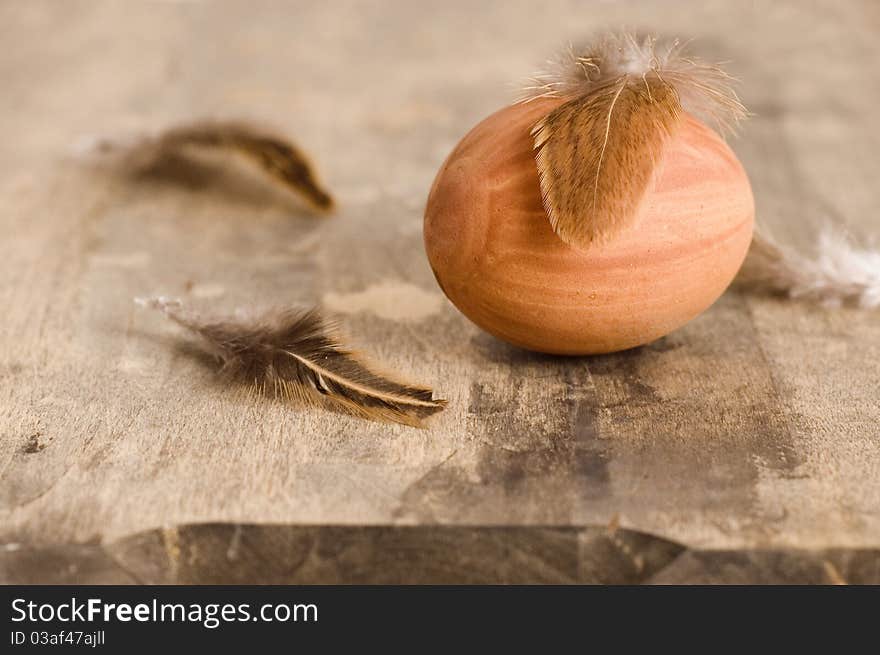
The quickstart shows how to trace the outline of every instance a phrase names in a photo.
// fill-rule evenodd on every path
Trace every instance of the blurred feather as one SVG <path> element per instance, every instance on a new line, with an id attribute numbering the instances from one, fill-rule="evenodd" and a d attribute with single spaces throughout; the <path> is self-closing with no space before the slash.
<path id="1" fill-rule="evenodd" d="M 746 290 L 767 293 L 808 300 L 834 307 L 846 304 L 866 308 L 877 308 L 880 304 L 880 250 L 859 247 L 839 231 L 827 227 L 820 233 L 816 256 L 808 257 L 780 245 L 760 230 L 756 230 L 747 258 L 737 278 L 737 284 Z"/>
<path id="2" fill-rule="evenodd" d="M 303 197 L 316 209 L 323 211 L 332 210 L 334 203 L 332 197 L 318 181 L 312 166 L 303 152 L 284 137 L 251 123 L 230 121 L 198 121 L 168 128 L 155 134 L 122 136 L 118 138 L 102 137 L 90 137 L 82 139 L 74 146 L 75 153 L 81 157 L 96 160 L 111 161 L 123 169 L 138 171 L 179 154 L 189 148 L 211 149 L 239 154 L 252 161 L 266 174 L 267 178 Z"/>

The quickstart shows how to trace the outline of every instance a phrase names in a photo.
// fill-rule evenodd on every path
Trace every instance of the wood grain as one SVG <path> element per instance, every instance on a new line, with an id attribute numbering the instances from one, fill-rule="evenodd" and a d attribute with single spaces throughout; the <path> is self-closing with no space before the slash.
<path id="1" fill-rule="evenodd" d="M 48 565 L 79 547 L 92 568 L 66 581 L 94 579 L 113 545 L 178 528 L 191 539 L 223 540 L 183 526 L 207 523 L 268 525 L 426 530 L 421 549 L 437 526 L 526 530 L 518 536 L 454 537 L 462 561 L 443 560 L 447 572 L 478 552 L 498 558 L 498 570 L 471 569 L 446 579 L 511 579 L 521 543 L 540 541 L 541 563 L 526 568 L 535 580 L 574 580 L 569 532 L 613 523 L 699 553 L 728 553 L 754 563 L 755 552 L 797 552 L 813 561 L 799 579 L 823 575 L 822 552 L 846 578 L 846 557 L 861 571 L 872 571 L 880 538 L 880 324 L 877 313 L 828 309 L 729 292 L 701 317 L 651 346 L 611 355 L 570 360 L 524 353 L 478 330 L 442 298 L 423 253 L 421 221 L 428 188 L 444 158 L 472 124 L 511 100 L 508 83 L 523 78 L 567 39 L 578 39 L 602 25 L 634 24 L 690 38 L 705 59 L 729 60 L 754 117 L 730 143 L 750 175 L 759 220 L 793 243 L 805 244 L 818 221 L 831 216 L 862 232 L 876 230 L 880 88 L 865 84 L 867 63 L 880 56 L 880 16 L 874 3 L 601 3 L 577 8 L 551 0 L 538 12 L 525 4 L 452 2 L 431 10 L 404 2 L 389 5 L 57 2 L 0 3 L 0 74 L 5 84 L 0 109 L 0 539 L 4 545 L 3 581 L 17 580 L 25 556 Z M 182 332 L 134 306 L 133 297 L 165 293 L 217 312 L 332 300 L 354 342 L 393 370 L 433 386 L 451 405 L 424 432 L 266 401 L 255 404 L 221 386 L 212 369 L 182 349 Z M 209 158 L 181 162 L 130 179 L 87 168 L 68 154 L 81 134 L 146 130 L 202 116 L 263 119 L 291 136 L 311 155 L 340 204 L 334 217 L 317 217 L 234 162 Z M 406 539 L 389 533 L 368 557 L 331 549 L 309 580 L 376 579 L 374 564 Z M 707 579 L 707 558 L 690 554 L 664 573 L 670 581 Z M 596 556 L 617 579 L 631 579 L 611 555 Z M 201 567 L 172 578 L 196 582 L 210 578 Z M 245 562 L 226 567 L 228 579 L 245 580 Z M 145 555 L 125 560 L 130 571 L 151 561 Z"/>
<path id="2" fill-rule="evenodd" d="M 582 251 L 561 240 L 542 201 L 531 130 L 538 120 L 570 106 L 561 99 L 542 99 L 505 107 L 479 123 L 459 143 L 442 166 L 428 196 L 424 225 L 426 254 L 439 284 L 453 303 L 475 323 L 492 334 L 518 346 L 547 353 L 573 355 L 600 354 L 638 347 L 676 330 L 712 305 L 732 281 L 749 248 L 754 220 L 754 204 L 747 176 L 734 154 L 718 135 L 690 115 L 683 115 L 674 135 L 667 138 L 658 174 L 631 218 L 634 224 Z M 586 224 L 600 220 L 585 209 L 581 219 Z"/>

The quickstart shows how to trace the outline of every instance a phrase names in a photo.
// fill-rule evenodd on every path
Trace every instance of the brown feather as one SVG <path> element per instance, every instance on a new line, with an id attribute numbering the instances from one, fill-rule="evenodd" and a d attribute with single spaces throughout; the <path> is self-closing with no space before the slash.
<path id="1" fill-rule="evenodd" d="M 306 155 L 287 139 L 252 123 L 229 121 L 199 121 L 167 128 L 155 134 L 133 136 L 118 138 L 93 138 L 81 141 L 76 148 L 78 154 L 94 161 L 111 164 L 125 171 L 139 172 L 179 155 L 189 148 L 213 149 L 222 152 L 237 153 L 251 160 L 273 181 L 304 198 L 311 206 L 320 211 L 330 211 L 334 206 L 333 198 L 320 183 Z"/>
<path id="2" fill-rule="evenodd" d="M 370 419 L 396 422 L 416 427 L 423 427 L 423 420 L 443 409 L 447 401 L 433 398 L 431 389 L 398 381 L 367 366 L 358 356 L 343 345 L 336 333 L 335 326 L 317 310 L 287 311 L 267 315 L 251 322 L 232 320 L 206 320 L 184 309 L 179 301 L 162 298 L 153 298 L 139 303 L 161 310 L 171 319 L 199 336 L 222 363 L 221 371 L 227 379 L 251 385 L 256 391 L 275 397 L 310 403 L 329 402 L 355 415 Z"/>
<path id="3" fill-rule="evenodd" d="M 175 150 L 186 146 L 208 147 L 237 152 L 252 160 L 273 179 L 306 198 L 315 208 L 326 211 L 333 208 L 333 199 L 317 180 L 312 167 L 304 153 L 289 141 L 284 138 L 250 124 L 241 122 L 198 122 L 169 129 L 159 137 L 157 145 L 162 150 Z"/>
<path id="4" fill-rule="evenodd" d="M 613 236 L 633 223 L 639 205 L 651 181 L 667 138 L 677 126 L 681 108 L 677 92 L 655 72 L 642 75 L 624 75 L 562 105 L 539 122 L 532 131 L 544 205 L 554 231 L 565 243 L 582 249 Z"/>

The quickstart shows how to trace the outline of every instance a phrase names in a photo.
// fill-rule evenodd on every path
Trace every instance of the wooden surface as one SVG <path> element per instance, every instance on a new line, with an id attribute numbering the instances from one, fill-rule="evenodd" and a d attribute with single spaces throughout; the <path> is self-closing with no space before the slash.
<path id="1" fill-rule="evenodd" d="M 603 27 L 623 24 L 694 39 L 706 57 L 728 61 L 755 116 L 732 143 L 753 183 L 758 219 L 787 240 L 806 245 L 821 219 L 841 220 L 857 232 L 877 232 L 880 89 L 871 68 L 880 55 L 880 12 L 875 2 L 540 3 L 408 3 L 16 2 L 0 2 L 0 316 L 0 574 L 5 581 L 71 580 L 146 581 L 376 580 L 378 567 L 411 559 L 409 580 L 631 581 L 632 546 L 584 551 L 591 534 L 669 544 L 638 561 L 662 562 L 670 581 L 717 579 L 700 572 L 724 554 L 760 565 L 738 581 L 781 579 L 760 573 L 768 560 L 790 581 L 876 581 L 880 536 L 880 313 L 828 309 L 728 292 L 703 316 L 654 345 L 610 356 L 565 359 L 531 354 L 505 345 L 472 326 L 440 295 L 423 253 L 421 227 L 425 197 L 436 171 L 457 140 L 477 121 L 513 98 L 515 85 L 560 45 Z M 190 355 L 180 330 L 132 304 L 134 296 L 172 294 L 210 311 L 319 302 L 342 314 L 353 341 L 386 365 L 435 388 L 451 405 L 424 431 L 246 399 L 220 385 L 210 368 Z M 310 217 L 294 199 L 268 188 L 245 167 L 208 160 L 181 164 L 179 171 L 123 180 L 70 159 L 70 144 L 83 134 L 128 133 L 201 116 L 261 118 L 276 124 L 310 152 L 341 207 L 331 218 Z M 313 551 L 323 565 L 283 568 L 300 530 L 314 543 L 343 545 Z M 208 529 L 187 524 L 248 524 L 248 554 L 282 563 L 259 571 L 237 556 L 235 525 Z M 225 545 L 203 548 L 212 566 L 193 569 L 199 538 Z M 156 556 L 140 543 L 160 543 L 166 563 L 149 568 Z M 592 561 L 601 573 L 590 576 L 577 567 Z M 520 555 L 533 563 L 514 577 Z"/>

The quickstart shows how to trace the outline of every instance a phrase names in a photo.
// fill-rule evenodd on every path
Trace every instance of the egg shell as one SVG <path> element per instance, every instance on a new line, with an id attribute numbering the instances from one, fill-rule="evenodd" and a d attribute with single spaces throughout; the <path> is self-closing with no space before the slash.
<path id="1" fill-rule="evenodd" d="M 546 353 L 576 355 L 606 353 L 643 345 L 674 331 L 707 309 L 728 287 L 743 262 L 751 240 L 754 220 L 754 202 L 746 172 L 723 138 L 688 113 L 667 144 L 653 182 L 642 201 L 633 225 L 608 241 L 583 251 L 570 247 L 554 234 L 543 206 L 530 131 L 533 125 L 562 102 L 557 99 L 542 99 L 506 107 L 478 124 L 455 148 L 441 168 L 429 194 L 424 221 L 424 237 L 428 260 L 443 291 L 464 315 L 486 331 L 517 346 Z"/>

